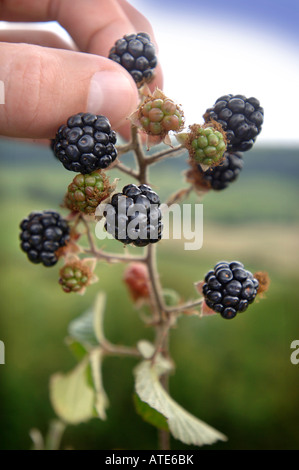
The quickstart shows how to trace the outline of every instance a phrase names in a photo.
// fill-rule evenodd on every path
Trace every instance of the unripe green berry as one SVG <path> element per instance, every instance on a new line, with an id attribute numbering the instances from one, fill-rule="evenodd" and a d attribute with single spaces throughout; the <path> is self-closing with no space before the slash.
<path id="1" fill-rule="evenodd" d="M 218 165 L 223 158 L 226 148 L 226 138 L 225 134 L 220 127 L 218 123 L 215 128 L 211 122 L 210 125 L 203 125 L 205 126 L 196 125 L 190 126 L 190 132 L 187 138 L 185 136 L 182 144 L 188 148 L 191 159 L 194 159 L 197 163 L 209 166 Z"/>
<path id="2" fill-rule="evenodd" d="M 61 285 L 63 290 L 68 293 L 73 292 L 80 292 L 88 285 L 92 275 L 92 273 L 88 266 L 84 265 L 80 260 L 76 260 L 68 263 L 60 269 L 60 277 L 59 282 Z"/>
<path id="3" fill-rule="evenodd" d="M 183 112 L 178 105 L 164 95 L 160 90 L 156 89 L 153 95 L 149 95 L 145 102 L 140 107 L 138 111 L 138 124 L 148 135 L 159 136 L 163 139 L 170 131 L 179 132 L 182 128 L 184 124 L 184 119 Z"/>
<path id="4" fill-rule="evenodd" d="M 65 198 L 65 206 L 72 211 L 81 212 L 88 214 L 93 214 L 100 202 L 107 198 L 112 188 L 106 175 L 102 170 L 97 170 L 92 173 L 84 175 L 82 174 L 77 175 L 69 186 Z"/>

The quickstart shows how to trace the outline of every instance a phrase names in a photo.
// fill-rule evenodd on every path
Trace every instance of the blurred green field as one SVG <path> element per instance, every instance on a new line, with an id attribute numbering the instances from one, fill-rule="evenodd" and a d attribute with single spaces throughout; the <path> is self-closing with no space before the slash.
<path id="1" fill-rule="evenodd" d="M 177 365 L 170 381 L 171 394 L 179 403 L 196 416 L 228 435 L 228 442 L 215 444 L 212 449 L 299 449 L 299 399 L 299 367 L 290 363 L 291 341 L 299 339 L 298 206 L 298 149 L 284 150 L 284 164 L 279 167 L 279 150 L 259 149 L 246 157 L 246 165 L 238 181 L 221 193 L 209 193 L 204 200 L 204 243 L 201 251 L 184 251 L 182 241 L 161 241 L 158 248 L 161 279 L 164 287 L 176 289 L 185 300 L 195 297 L 194 282 L 202 279 L 206 271 L 221 259 L 240 259 L 252 271 L 267 270 L 271 278 L 270 288 L 264 299 L 254 303 L 248 311 L 231 321 L 226 321 L 217 316 L 200 319 L 196 317 L 181 318 L 171 335 L 171 353 Z M 99 263 L 97 270 L 100 281 L 89 288 L 85 296 L 64 294 L 57 283 L 59 266 L 49 269 L 30 264 L 19 248 L 18 223 L 33 210 L 53 208 L 58 210 L 67 185 L 73 177 L 51 155 L 48 149 L 2 140 L 0 144 L 0 203 L 2 219 L 1 241 L 0 336 L 6 347 L 6 365 L 0 365 L 0 449 L 30 449 L 29 431 L 35 426 L 45 433 L 54 414 L 49 400 L 48 385 L 50 375 L 58 371 L 66 372 L 76 364 L 64 342 L 68 323 L 91 306 L 99 289 L 107 292 L 106 335 L 112 342 L 133 345 L 141 338 L 152 339 L 152 332 L 144 326 L 139 314 L 134 308 L 121 278 L 124 266 Z M 132 398 L 133 386 L 132 369 L 136 363 L 135 359 L 106 358 L 103 369 L 104 385 L 110 401 L 107 420 L 103 422 L 97 419 L 81 425 L 67 427 L 62 445 L 78 449 L 156 449 L 156 431 L 135 414 Z M 185 166 L 184 157 L 162 163 L 154 167 L 151 180 L 164 198 L 182 186 L 182 176 Z M 113 240 L 105 242 L 107 249 L 121 251 L 121 245 Z M 172 439 L 172 449 L 183 449 L 187 447 Z M 121 186 L 129 180 L 121 177 Z M 196 202 L 194 194 L 188 201 Z"/>

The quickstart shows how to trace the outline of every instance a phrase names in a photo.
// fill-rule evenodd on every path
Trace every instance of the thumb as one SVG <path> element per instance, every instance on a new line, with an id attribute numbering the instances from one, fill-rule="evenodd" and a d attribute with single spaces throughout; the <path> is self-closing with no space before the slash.
<path id="1" fill-rule="evenodd" d="M 59 126 L 65 123 L 68 117 L 79 112 L 89 112 L 107 116 L 115 130 L 122 126 L 129 115 L 136 109 L 138 100 L 138 92 L 135 84 L 131 77 L 121 66 L 110 60 L 99 56 L 85 53 L 54 49 L 23 44 L 0 43 L 0 80 L 4 83 L 5 97 L 5 104 L 0 106 L 0 135 L 38 139 L 45 138 L 53 138 Z"/>

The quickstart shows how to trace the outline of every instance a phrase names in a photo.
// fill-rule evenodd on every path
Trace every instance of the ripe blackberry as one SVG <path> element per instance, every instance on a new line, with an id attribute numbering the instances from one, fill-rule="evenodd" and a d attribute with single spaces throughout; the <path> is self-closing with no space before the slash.
<path id="1" fill-rule="evenodd" d="M 138 86 L 139 86 L 145 82 L 150 82 L 154 75 L 154 69 L 157 64 L 157 59 L 154 45 L 151 41 L 150 37 L 147 33 L 141 32 L 139 33 L 126 35 L 117 41 L 111 49 L 109 54 L 109 58 L 123 66 L 130 74 Z"/>
<path id="2" fill-rule="evenodd" d="M 86 113 L 79 113 L 68 118 L 66 125 L 62 125 L 58 130 L 53 147 L 55 156 L 59 159 L 66 169 L 72 171 L 84 174 L 88 174 L 98 169 L 105 169 L 117 158 L 117 151 L 114 145 L 116 142 L 116 133 L 111 128 L 109 120 L 105 116 Z"/>
<path id="3" fill-rule="evenodd" d="M 101 201 L 107 198 L 112 189 L 113 186 L 110 185 L 108 178 L 102 170 L 98 170 L 86 175 L 80 174 L 76 175 L 72 182 L 69 186 L 64 201 L 65 206 L 72 211 L 81 212 L 88 214 L 94 214 L 97 206 L 99 205 Z"/>
<path id="4" fill-rule="evenodd" d="M 207 306 L 219 314 L 224 318 L 229 319 L 235 317 L 238 312 L 244 312 L 256 297 L 259 286 L 259 281 L 255 278 L 251 272 L 247 271 L 242 263 L 236 261 L 230 262 L 223 261 L 216 264 L 213 270 L 209 271 L 205 277 L 205 281 L 202 290 Z"/>
<path id="5" fill-rule="evenodd" d="M 158 194 L 153 191 L 151 187 L 145 184 L 138 186 L 134 184 L 129 184 L 123 188 L 122 193 L 114 194 L 111 199 L 111 203 L 107 205 L 104 214 L 106 218 L 105 229 L 116 239 L 126 244 L 134 244 L 135 246 L 142 247 L 152 243 L 158 242 L 162 237 L 162 231 L 161 212 L 159 208 L 160 202 Z"/>
<path id="6" fill-rule="evenodd" d="M 222 190 L 228 187 L 230 183 L 236 180 L 239 174 L 243 167 L 243 162 L 242 153 L 238 152 L 232 153 L 226 152 L 224 155 L 224 159 L 218 166 L 210 168 L 203 172 L 200 165 L 197 165 L 197 169 L 201 174 L 201 179 L 204 186 L 208 185 L 207 186 L 214 190 Z"/>
<path id="7" fill-rule="evenodd" d="M 256 139 L 257 135 L 261 132 L 261 128 L 263 123 L 264 112 L 258 100 L 252 97 L 248 99 L 242 95 L 234 95 L 230 94 L 221 97 L 216 101 L 213 107 L 208 109 L 204 115 L 205 122 L 208 122 L 212 119 L 218 122 L 226 133 L 228 141 L 228 151 L 247 151 L 251 149 Z"/>
<path id="8" fill-rule="evenodd" d="M 66 245 L 70 238 L 70 229 L 67 221 L 61 217 L 59 213 L 48 210 L 50 211 L 37 212 L 33 212 L 25 219 L 20 223 L 21 232 L 20 236 L 21 242 L 21 249 L 26 252 L 29 260 L 34 263 L 42 263 L 43 265 L 48 267 L 56 264 L 58 260 L 57 250 Z"/>

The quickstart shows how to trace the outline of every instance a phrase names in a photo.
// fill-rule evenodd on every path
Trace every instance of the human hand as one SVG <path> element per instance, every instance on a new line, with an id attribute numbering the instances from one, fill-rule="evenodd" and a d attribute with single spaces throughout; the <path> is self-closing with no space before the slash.
<path id="1" fill-rule="evenodd" d="M 0 17 L 3 21 L 26 22 L 38 22 L 57 21 L 71 36 L 75 44 L 74 48 L 66 43 L 57 34 L 47 31 L 14 30 L 0 29 L 0 78 L 5 84 L 5 105 L 0 106 L 0 135 L 36 139 L 50 139 L 54 137 L 58 127 L 66 121 L 68 117 L 79 112 L 90 112 L 96 114 L 103 114 L 108 117 L 113 128 L 126 136 L 126 119 L 136 108 L 138 101 L 138 92 L 135 82 L 124 68 L 107 58 L 110 50 L 116 40 L 127 34 L 141 31 L 148 32 L 154 42 L 153 32 L 148 20 L 125 0 L 24 0 L 3 0 L 0 4 Z M 158 63 L 155 81 L 149 86 L 162 88 L 162 72 Z"/>

